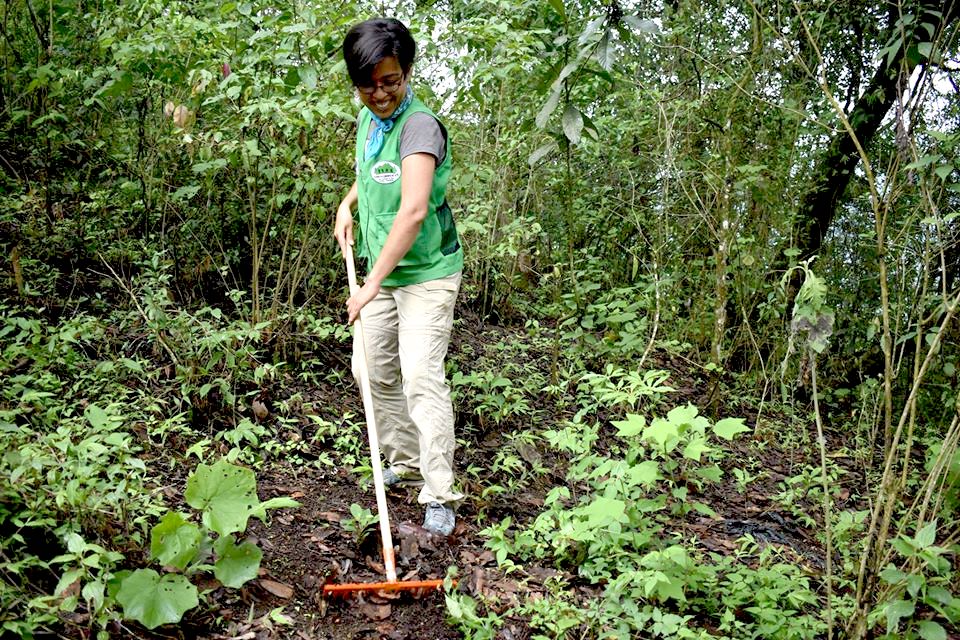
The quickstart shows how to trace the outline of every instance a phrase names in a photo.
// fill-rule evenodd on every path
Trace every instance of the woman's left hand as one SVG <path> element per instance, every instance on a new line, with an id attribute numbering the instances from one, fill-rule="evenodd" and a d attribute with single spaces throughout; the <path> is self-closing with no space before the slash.
<path id="1" fill-rule="evenodd" d="M 349 298 L 347 302 L 348 320 L 348 324 L 352 324 L 359 316 L 361 309 L 377 296 L 381 287 L 373 282 L 367 281 L 356 293 Z"/>

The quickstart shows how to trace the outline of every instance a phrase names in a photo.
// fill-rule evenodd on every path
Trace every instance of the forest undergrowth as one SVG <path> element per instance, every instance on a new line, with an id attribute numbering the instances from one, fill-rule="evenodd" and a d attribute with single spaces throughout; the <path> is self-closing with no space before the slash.
<path id="1" fill-rule="evenodd" d="M 156 256 L 138 278 L 113 289 L 117 296 L 135 295 L 130 305 L 85 300 L 58 321 L 45 310 L 5 304 L 2 316 L 3 426 L 2 591 L 5 630 L 26 637 L 116 635 L 160 637 L 440 638 L 685 637 L 823 638 L 829 619 L 849 616 L 860 535 L 867 519 L 865 460 L 869 432 L 847 421 L 868 398 L 842 397 L 840 410 L 825 420 L 826 471 L 820 467 L 815 416 L 798 402 L 758 402 L 756 381 L 696 365 L 678 344 L 657 344 L 640 370 L 608 356 L 632 337 L 630 320 L 611 333 L 609 298 L 593 306 L 604 332 L 544 325 L 535 320 L 496 327 L 462 304 L 448 365 L 457 411 L 459 479 L 467 495 L 453 536 L 441 540 L 419 528 L 415 492 L 392 492 L 390 509 L 404 578 L 447 578 L 444 594 L 374 595 L 352 601 L 324 601 L 319 592 L 327 581 L 374 581 L 382 573 L 361 406 L 349 373 L 349 331 L 334 315 L 293 317 L 281 342 L 265 323 L 254 326 L 212 306 L 191 312 L 169 298 L 163 286 L 170 263 Z M 947 637 L 957 611 L 950 557 L 932 525 L 896 538 L 897 552 L 919 560 L 912 574 L 890 566 L 883 578 L 891 588 L 904 583 L 903 599 L 885 602 L 874 615 L 895 634 L 900 627 L 921 637 Z M 824 501 L 830 501 L 833 583 L 827 591 Z"/>

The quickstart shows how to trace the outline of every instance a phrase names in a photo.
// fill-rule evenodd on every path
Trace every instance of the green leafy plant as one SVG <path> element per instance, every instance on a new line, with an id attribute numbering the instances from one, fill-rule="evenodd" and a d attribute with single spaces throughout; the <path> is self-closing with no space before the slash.
<path id="1" fill-rule="evenodd" d="M 53 595 L 64 598 L 59 607 L 65 611 L 74 611 L 82 599 L 94 618 L 102 625 L 109 619 L 109 580 L 112 576 L 111 569 L 124 559 L 123 554 L 115 551 L 109 551 L 99 544 L 86 542 L 78 533 L 72 532 L 66 535 L 67 553 L 56 556 L 50 560 L 50 565 L 62 565 L 71 567 L 62 573 Z"/>
<path id="2" fill-rule="evenodd" d="M 668 393 L 676 390 L 665 384 L 669 376 L 669 372 L 661 370 L 652 370 L 643 372 L 626 370 L 608 363 L 603 373 L 588 373 L 583 375 L 581 388 L 600 403 L 610 406 L 620 406 L 636 410 L 643 399 L 654 407 Z"/>
<path id="3" fill-rule="evenodd" d="M 761 546 L 749 535 L 741 539 L 735 558 L 715 556 L 717 576 L 715 592 L 718 606 L 715 611 L 719 621 L 719 629 L 733 637 L 754 638 L 811 639 L 821 637 L 827 625 L 816 615 L 804 615 L 804 609 L 815 611 L 818 604 L 817 596 L 811 586 L 809 577 L 795 564 L 782 561 L 773 546 Z M 709 607 L 713 610 L 714 604 L 709 602 Z"/>
<path id="4" fill-rule="evenodd" d="M 200 524 L 189 521 L 191 515 L 170 511 L 151 530 L 150 557 L 161 565 L 176 570 L 181 573 L 160 575 L 152 569 L 139 569 L 117 575 L 118 588 L 115 596 L 126 618 L 137 620 L 149 629 L 162 625 L 179 622 L 185 612 L 199 605 L 199 593 L 188 577 L 202 571 L 211 570 L 218 581 L 228 587 L 237 588 L 256 577 L 262 556 L 260 549 L 251 541 L 237 542 L 237 535 L 245 532 L 250 516 L 265 520 L 267 510 L 299 506 L 296 501 L 283 497 L 260 501 L 256 493 L 256 478 L 251 470 L 221 460 L 211 465 L 201 463 L 189 478 L 184 498 L 187 504 L 199 512 Z"/>
<path id="5" fill-rule="evenodd" d="M 712 516 L 712 510 L 701 502 L 687 500 L 688 491 L 686 482 L 700 489 L 704 482 L 718 483 L 722 476 L 722 471 L 718 464 L 700 464 L 719 454 L 708 442 L 711 433 L 722 440 L 732 440 L 736 435 L 750 430 L 741 419 L 729 418 L 723 419 L 712 425 L 693 405 L 673 409 L 663 418 L 656 418 L 648 425 L 642 416 L 629 413 L 625 420 L 613 422 L 622 438 L 639 436 L 642 442 L 650 445 L 649 454 L 651 459 L 642 464 L 652 479 L 659 478 L 662 473 L 671 487 L 671 495 L 675 498 L 673 510 L 683 513 L 692 508 Z"/>
<path id="6" fill-rule="evenodd" d="M 732 472 L 735 478 L 738 492 L 741 494 L 745 494 L 748 486 L 759 477 L 759 474 L 753 474 L 746 468 L 737 467 L 733 469 Z"/>
<path id="7" fill-rule="evenodd" d="M 543 438 L 558 451 L 570 456 L 566 486 L 557 486 L 548 491 L 542 512 L 524 527 L 507 518 L 481 531 L 503 572 L 522 575 L 525 563 L 551 562 L 558 568 L 576 571 L 577 578 L 600 589 L 596 596 L 571 609 L 570 592 L 574 585 L 560 573 L 549 593 L 534 601 L 517 604 L 501 602 L 492 605 L 531 622 L 544 639 L 575 635 L 611 638 L 714 638 L 701 626 L 704 620 L 728 637 L 794 639 L 815 639 L 826 629 L 811 580 L 801 567 L 780 558 L 773 546 L 762 546 L 748 536 L 741 540 L 735 555 L 706 554 L 678 536 L 664 535 L 663 525 L 693 509 L 711 515 L 713 509 L 695 499 L 691 493 L 722 478 L 718 463 L 726 455 L 722 444 L 750 431 L 742 419 L 709 420 L 690 404 L 650 419 L 633 413 L 614 423 L 617 438 L 604 443 L 609 455 L 597 454 L 600 428 L 575 421 L 544 432 Z M 461 601 L 456 602 L 461 617 L 453 618 L 462 629 L 470 628 Z M 473 599 L 467 606 L 474 625 L 482 602 Z M 570 486 L 588 489 L 575 500 Z"/>
<path id="8" fill-rule="evenodd" d="M 918 530 L 914 536 L 901 535 L 891 541 L 891 546 L 903 559 L 902 569 L 891 563 L 881 572 L 880 577 L 887 586 L 885 596 L 872 612 L 871 619 L 874 623 L 884 619 L 886 628 L 885 638 L 897 638 L 931 640 L 946 640 L 948 628 L 960 622 L 960 599 L 954 593 L 956 586 L 954 571 L 949 557 L 950 551 L 946 548 L 936 545 L 937 521 L 931 521 Z"/>
<path id="9" fill-rule="evenodd" d="M 371 510 L 353 502 L 349 508 L 351 516 L 340 520 L 340 526 L 345 531 L 352 534 L 357 546 L 362 546 L 364 542 L 370 535 L 374 533 L 379 522 L 379 515 L 373 514 Z"/>
<path id="10" fill-rule="evenodd" d="M 483 419 L 488 417 L 498 424 L 511 417 L 527 415 L 530 411 L 530 405 L 525 393 L 508 378 L 491 371 L 482 370 L 467 374 L 458 371 L 454 373 L 451 383 L 456 401 L 462 402 L 468 398 L 466 391 L 471 391 L 473 396 L 468 401 L 474 406 L 474 412 Z"/>
<path id="11" fill-rule="evenodd" d="M 447 621 L 463 631 L 466 637 L 472 640 L 494 640 L 504 622 L 504 618 L 484 604 L 480 596 L 480 601 L 460 591 L 454 584 L 458 571 L 455 566 L 450 566 L 447 571 L 443 585 L 447 617 Z"/>
<path id="12" fill-rule="evenodd" d="M 780 492 L 774 498 L 788 512 L 809 527 L 816 527 L 816 522 L 810 514 L 809 504 L 823 500 L 824 496 L 821 480 L 823 473 L 820 466 L 806 465 L 798 472 L 779 483 Z M 828 460 L 826 475 L 829 480 L 829 486 L 834 487 L 829 498 L 834 499 L 841 489 L 839 480 L 846 473 L 843 469 Z"/>
<path id="13" fill-rule="evenodd" d="M 84 313 L 50 324 L 23 307 L 14 312 L 0 303 L 0 368 L 6 380 L 0 391 L 0 519 L 0 632 L 29 637 L 56 620 L 61 611 L 84 610 L 90 634 L 116 617 L 106 592 L 112 571 L 121 560 L 118 547 L 142 545 L 148 519 L 163 511 L 158 499 L 146 486 L 148 470 L 141 458 L 141 440 L 129 433 L 128 425 L 136 419 L 152 426 L 154 417 L 138 412 L 138 392 L 128 386 L 129 367 L 90 359 L 86 354 L 98 350 L 106 333 L 104 323 Z M 39 586 L 51 570 L 68 576 L 46 592 Z"/>

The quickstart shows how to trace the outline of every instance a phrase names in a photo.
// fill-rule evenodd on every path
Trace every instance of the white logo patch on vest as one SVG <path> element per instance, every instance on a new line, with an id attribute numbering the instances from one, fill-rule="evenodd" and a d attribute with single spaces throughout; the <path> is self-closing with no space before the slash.
<path id="1" fill-rule="evenodd" d="M 395 163 L 388 161 L 380 161 L 371 168 L 371 176 L 376 183 L 385 184 L 389 184 L 398 180 L 401 175 L 400 167 Z"/>

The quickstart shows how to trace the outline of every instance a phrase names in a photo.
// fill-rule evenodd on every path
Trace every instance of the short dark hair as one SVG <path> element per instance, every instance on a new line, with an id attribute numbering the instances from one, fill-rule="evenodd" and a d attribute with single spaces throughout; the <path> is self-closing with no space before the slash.
<path id="1" fill-rule="evenodd" d="M 404 74 L 409 73 L 416 54 L 416 44 L 406 25 L 395 19 L 377 18 L 364 21 L 353 26 L 345 36 L 343 44 L 343 55 L 351 80 L 355 86 L 362 86 L 370 83 L 374 67 L 385 58 L 395 56 Z"/>

